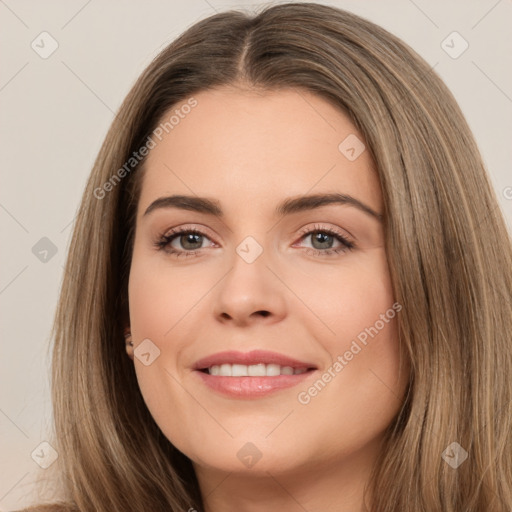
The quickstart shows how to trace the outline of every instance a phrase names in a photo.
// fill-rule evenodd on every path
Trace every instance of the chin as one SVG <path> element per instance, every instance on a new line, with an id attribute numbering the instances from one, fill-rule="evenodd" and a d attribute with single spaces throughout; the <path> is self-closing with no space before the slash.
<path id="1" fill-rule="evenodd" d="M 297 448 L 297 443 L 292 443 L 289 447 L 279 446 L 274 446 L 267 440 L 263 443 L 236 439 L 226 443 L 220 443 L 203 453 L 195 453 L 188 456 L 195 465 L 224 472 L 229 472 L 269 477 L 268 473 L 274 474 L 286 471 L 292 471 L 307 465 L 308 461 L 304 459 L 304 450 Z"/>

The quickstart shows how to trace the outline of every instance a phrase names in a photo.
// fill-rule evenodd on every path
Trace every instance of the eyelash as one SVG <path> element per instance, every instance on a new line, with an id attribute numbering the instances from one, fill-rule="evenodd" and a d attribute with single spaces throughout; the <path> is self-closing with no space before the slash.
<path id="1" fill-rule="evenodd" d="M 325 228 L 315 224 L 314 229 L 306 228 L 300 232 L 300 239 L 315 233 L 321 233 L 330 235 L 335 237 L 343 246 L 336 249 L 331 249 L 321 250 L 308 248 L 308 253 L 312 253 L 317 256 L 327 257 L 353 250 L 357 246 L 342 234 L 334 229 Z M 181 227 L 171 230 L 171 232 L 160 237 L 155 243 L 155 247 L 159 250 L 163 250 L 169 254 L 176 257 L 184 256 L 185 257 L 195 256 L 200 250 L 189 251 L 177 250 L 173 248 L 168 249 L 172 241 L 180 235 L 187 234 L 195 234 L 208 238 L 208 236 L 203 232 L 194 228 Z"/>

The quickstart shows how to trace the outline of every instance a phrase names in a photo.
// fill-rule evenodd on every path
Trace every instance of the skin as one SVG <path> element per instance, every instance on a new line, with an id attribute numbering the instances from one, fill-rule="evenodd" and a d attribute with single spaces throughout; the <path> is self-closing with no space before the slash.
<path id="1" fill-rule="evenodd" d="M 352 206 L 336 204 L 275 218 L 274 207 L 285 198 L 325 192 L 348 193 L 382 215 L 383 204 L 378 177 L 368 150 L 351 162 L 337 147 L 351 133 L 364 140 L 346 116 L 323 99 L 308 92 L 286 89 L 267 93 L 224 87 L 195 94 L 198 105 L 149 152 L 138 208 L 134 247 L 129 283 L 130 325 L 134 347 L 127 346 L 146 405 L 165 436 L 192 460 L 208 512 L 285 510 L 290 511 L 317 510 L 343 512 L 363 510 L 363 490 L 382 443 L 383 433 L 401 407 L 408 378 L 408 365 L 400 359 L 396 319 L 389 320 L 346 365 L 307 404 L 299 403 L 298 393 L 308 389 L 350 348 L 352 342 L 392 307 L 394 300 L 385 250 L 382 222 Z M 207 388 L 190 367 L 199 359 L 223 350 L 247 351 L 266 348 L 314 364 L 319 369 L 299 385 L 258 399 L 232 399 Z M 207 214 L 165 207 L 144 216 L 145 209 L 157 198 L 173 194 L 205 196 L 218 200 L 226 215 L 222 220 Z M 196 256 L 177 257 L 153 246 L 156 241 L 174 227 L 195 227 L 206 234 L 185 246 L 189 238 L 176 236 L 171 246 L 183 252 L 196 250 Z M 312 253 L 344 246 L 333 237 L 315 242 L 313 235 L 301 235 L 302 227 L 336 229 L 357 246 L 332 256 Z M 264 251 L 249 265 L 235 250 L 247 236 L 252 236 Z M 148 337 L 161 354 L 147 367 L 132 352 Z M 247 442 L 253 443 L 262 457 L 250 468 L 236 455 Z"/>

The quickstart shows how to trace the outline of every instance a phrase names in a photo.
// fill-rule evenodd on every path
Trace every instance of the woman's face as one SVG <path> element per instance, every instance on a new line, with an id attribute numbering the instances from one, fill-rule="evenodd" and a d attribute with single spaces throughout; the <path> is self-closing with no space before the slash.
<path id="1" fill-rule="evenodd" d="M 400 371 L 396 319 L 402 306 L 395 302 L 390 281 L 381 220 L 370 212 L 382 214 L 383 205 L 378 178 L 361 136 L 346 116 L 320 97 L 304 91 L 244 92 L 223 87 L 193 95 L 196 101 L 173 106 L 174 120 L 158 133 L 147 160 L 138 207 L 133 257 L 129 282 L 130 320 L 135 352 L 134 363 L 140 389 L 151 414 L 166 437 L 200 469 L 258 473 L 309 470 L 311 465 L 351 463 L 354 472 L 357 460 L 370 460 L 377 453 L 384 431 L 400 408 L 408 376 L 406 365 Z M 312 195 L 353 198 L 342 203 L 306 199 Z M 246 359 L 253 350 L 273 352 Z M 233 352 L 210 361 L 200 361 L 226 351 Z M 217 363 L 211 375 L 200 371 Z M 227 376 L 229 372 L 247 372 L 248 376 Z M 189 198 L 180 200 L 161 199 L 179 195 Z"/>

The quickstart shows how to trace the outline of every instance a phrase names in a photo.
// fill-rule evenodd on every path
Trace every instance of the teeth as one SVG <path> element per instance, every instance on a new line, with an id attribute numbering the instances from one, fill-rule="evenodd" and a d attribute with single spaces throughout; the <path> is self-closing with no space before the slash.
<path id="1" fill-rule="evenodd" d="M 306 372 L 307 368 L 295 369 L 289 366 L 282 366 L 275 364 L 265 364 L 262 363 L 253 365 L 231 364 L 214 365 L 207 369 L 210 375 L 223 376 L 231 376 L 235 377 L 246 376 L 268 376 L 289 375 L 300 374 Z"/>

